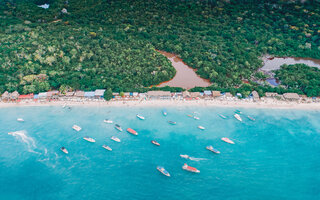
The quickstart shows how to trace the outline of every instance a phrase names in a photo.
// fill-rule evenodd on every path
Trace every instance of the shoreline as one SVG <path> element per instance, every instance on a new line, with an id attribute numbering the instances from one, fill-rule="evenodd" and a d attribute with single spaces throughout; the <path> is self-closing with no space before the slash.
<path id="1" fill-rule="evenodd" d="M 7 103 L 3 102 L 0 102 L 0 108 L 19 107 L 31 107 L 54 106 L 61 106 L 65 105 L 71 106 L 104 107 L 164 107 L 210 107 L 233 108 L 242 108 L 265 109 L 281 109 L 304 110 L 320 110 L 320 103 L 314 103 L 316 102 L 309 103 L 289 102 L 273 100 L 271 101 L 239 101 L 217 100 L 206 100 L 203 99 L 199 100 L 145 100 L 141 101 L 137 100 L 128 101 L 95 101 L 97 102 L 91 101 L 78 102 L 70 101 L 63 101 L 41 102 L 11 102 Z"/>

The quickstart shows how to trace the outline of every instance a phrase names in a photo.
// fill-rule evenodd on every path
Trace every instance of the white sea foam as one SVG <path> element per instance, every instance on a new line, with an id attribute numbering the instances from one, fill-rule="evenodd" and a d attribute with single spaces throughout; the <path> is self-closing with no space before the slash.
<path id="1" fill-rule="evenodd" d="M 25 130 L 21 130 L 23 131 L 9 132 L 8 134 L 13 136 L 17 139 L 21 141 L 25 144 L 27 145 L 28 151 L 33 153 L 42 154 L 40 153 L 35 151 L 35 150 L 37 147 L 33 138 L 27 135 L 27 132 Z"/>

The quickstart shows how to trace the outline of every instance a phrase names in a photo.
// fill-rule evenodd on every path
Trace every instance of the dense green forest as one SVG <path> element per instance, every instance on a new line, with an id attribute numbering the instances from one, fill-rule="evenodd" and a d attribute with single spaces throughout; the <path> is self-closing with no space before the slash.
<path id="1" fill-rule="evenodd" d="M 261 87 L 252 82 L 243 85 L 242 80 L 251 78 L 262 65 L 261 56 L 267 54 L 279 56 L 290 56 L 320 58 L 320 1 L 308 1 L 304 3 L 281 0 L 232 0 L 228 1 L 164 0 L 61 0 L 6 0 L 0 2 L 0 78 L 0 92 L 17 90 L 22 93 L 37 92 L 55 88 L 85 89 L 110 88 L 115 91 L 143 90 L 147 87 L 168 80 L 174 76 L 175 71 L 168 60 L 154 49 L 159 49 L 177 54 L 202 77 L 210 79 L 213 84 L 211 88 L 229 89 L 233 91 L 237 88 L 256 89 L 260 91 L 283 90 L 282 88 Z M 44 9 L 36 6 L 45 3 L 50 3 L 50 9 Z M 296 87 L 307 93 L 304 88 Z"/>
<path id="2" fill-rule="evenodd" d="M 311 96 L 318 96 L 320 93 L 320 71 L 319 69 L 314 67 L 310 67 L 304 64 L 297 64 L 293 65 L 282 65 L 280 69 L 275 71 L 275 77 L 281 80 L 282 85 L 283 85 L 290 89 L 298 89 L 304 92 L 306 95 Z"/>

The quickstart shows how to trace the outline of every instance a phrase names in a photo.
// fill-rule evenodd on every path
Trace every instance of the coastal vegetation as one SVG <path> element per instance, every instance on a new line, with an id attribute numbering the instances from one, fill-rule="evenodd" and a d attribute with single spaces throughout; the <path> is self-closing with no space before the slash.
<path id="1" fill-rule="evenodd" d="M 310 57 L 320 59 L 320 1 L 308 1 L 304 2 L 255 0 L 228 1 L 164 0 L 155 1 L 97 0 L 15 0 L 0 1 L 0 92 L 18 90 L 19 93 L 35 93 L 51 89 L 70 90 L 93 90 L 99 88 L 108 88 L 115 92 L 148 90 L 148 86 L 155 85 L 173 78 L 175 70 L 167 59 L 155 50 L 161 50 L 177 54 L 203 78 L 209 79 L 213 83 L 210 88 L 242 93 L 246 95 L 249 91 L 256 90 L 261 94 L 267 91 L 285 92 L 292 90 L 315 96 L 319 95 L 319 86 L 310 81 L 294 86 L 291 82 L 281 81 L 287 88 L 279 87 L 262 86 L 250 80 L 266 77 L 257 71 L 262 65 L 261 56 L 266 54 L 282 56 Z M 37 6 L 49 2 L 49 9 L 44 9 Z M 285 81 L 285 73 L 279 72 L 277 76 Z M 304 73 L 306 70 L 298 69 L 291 73 Z M 245 84 L 242 80 L 249 80 Z"/>

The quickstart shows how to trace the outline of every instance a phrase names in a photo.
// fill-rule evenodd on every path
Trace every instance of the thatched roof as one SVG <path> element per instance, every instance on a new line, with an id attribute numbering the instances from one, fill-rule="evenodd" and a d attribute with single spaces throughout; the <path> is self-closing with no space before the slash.
<path id="1" fill-rule="evenodd" d="M 84 91 L 76 91 L 74 95 L 75 96 L 80 97 L 84 97 L 85 93 Z"/>
<path id="2" fill-rule="evenodd" d="M 230 92 L 226 92 L 225 95 L 225 97 L 233 97 L 233 96 Z"/>
<path id="3" fill-rule="evenodd" d="M 300 98 L 300 96 L 296 93 L 284 93 L 283 96 L 285 99 L 294 100 L 299 100 Z"/>
<path id="4" fill-rule="evenodd" d="M 259 99 L 259 95 L 257 91 L 254 91 L 251 93 L 254 99 Z"/>
<path id="5" fill-rule="evenodd" d="M 183 97 L 191 97 L 190 92 L 189 91 L 185 91 L 182 93 Z"/>
<path id="6" fill-rule="evenodd" d="M 217 97 L 221 96 L 221 92 L 219 91 L 212 91 L 212 95 L 213 97 Z"/>
<path id="7" fill-rule="evenodd" d="M 200 92 L 190 92 L 191 97 L 193 98 L 200 97 Z"/>
<path id="8" fill-rule="evenodd" d="M 6 91 L 1 95 L 2 99 L 8 99 L 9 97 L 9 93 L 10 92 Z"/>
<path id="9" fill-rule="evenodd" d="M 169 91 L 148 91 L 147 94 L 149 97 L 152 96 L 160 97 L 161 96 L 171 96 L 171 92 Z"/>
<path id="10" fill-rule="evenodd" d="M 11 92 L 10 98 L 13 99 L 18 99 L 19 95 L 20 94 L 16 91 L 15 90 L 12 94 Z"/>

